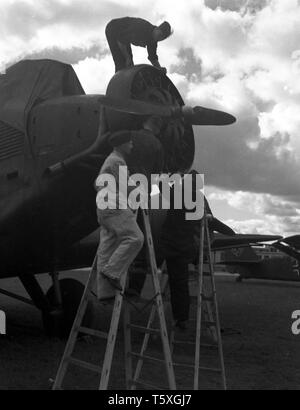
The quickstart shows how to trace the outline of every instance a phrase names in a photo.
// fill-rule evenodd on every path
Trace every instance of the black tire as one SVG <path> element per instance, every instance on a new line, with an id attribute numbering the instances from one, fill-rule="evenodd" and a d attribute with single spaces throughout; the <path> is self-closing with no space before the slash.
<path id="1" fill-rule="evenodd" d="M 62 296 L 62 311 L 59 310 L 51 312 L 43 313 L 42 317 L 45 331 L 48 336 L 53 337 L 67 338 L 69 334 L 77 312 L 79 304 L 81 300 L 84 289 L 84 285 L 79 281 L 69 278 L 59 280 Z M 88 327 L 92 323 L 94 315 L 94 305 L 92 301 L 89 301 L 83 321 L 83 325 Z M 56 301 L 54 287 L 51 285 L 46 295 L 51 305 L 54 306 Z"/>

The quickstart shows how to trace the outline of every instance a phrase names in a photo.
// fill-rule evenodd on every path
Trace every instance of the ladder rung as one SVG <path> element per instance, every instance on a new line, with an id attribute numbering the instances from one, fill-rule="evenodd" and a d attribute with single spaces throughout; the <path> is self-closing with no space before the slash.
<path id="1" fill-rule="evenodd" d="M 199 272 L 195 271 L 194 273 L 194 271 L 190 271 L 189 276 L 190 274 L 189 280 L 190 282 L 194 282 L 194 281 L 198 280 L 199 276 L 200 276 Z M 210 272 L 203 271 L 203 277 L 210 277 L 212 276 Z"/>
<path id="2" fill-rule="evenodd" d="M 214 275 L 214 272 L 212 275 L 211 272 L 205 272 L 207 271 L 203 272 L 203 276 L 208 277 Z"/>
<path id="3" fill-rule="evenodd" d="M 200 347 L 209 348 L 211 348 L 218 349 L 218 345 L 214 344 L 208 344 L 202 343 L 204 344 L 200 344 Z"/>
<path id="4" fill-rule="evenodd" d="M 208 301 L 206 302 L 211 302 L 214 306 L 214 296 L 212 295 L 206 296 L 208 295 L 202 295 L 202 301 L 201 301 L 202 303 Z M 191 303 L 194 307 L 195 304 L 196 306 L 198 302 L 198 296 L 196 295 L 190 297 Z"/>
<path id="5" fill-rule="evenodd" d="M 218 373 L 222 373 L 222 369 L 217 368 L 201 367 L 199 365 L 198 369 L 201 371 L 204 371 Z M 196 367 L 192 364 L 188 363 L 173 363 L 173 366 L 179 366 L 183 367 L 192 368 L 194 369 Z"/>
<path id="6" fill-rule="evenodd" d="M 214 300 L 214 299 L 213 295 L 208 296 L 206 295 L 202 295 L 202 300 L 204 301 L 208 301 L 213 302 Z"/>
<path id="7" fill-rule="evenodd" d="M 95 329 L 91 329 L 86 327 L 81 326 L 76 330 L 80 333 L 82 333 L 93 336 L 100 338 L 107 339 L 108 335 L 106 332 L 103 332 Z"/>
<path id="8" fill-rule="evenodd" d="M 154 298 L 148 299 L 136 296 L 128 296 L 124 295 L 124 302 L 126 302 L 128 306 L 133 306 L 141 304 L 145 306 L 142 307 L 144 308 L 149 305 L 149 306 L 155 304 L 156 302 L 155 296 Z"/>
<path id="9" fill-rule="evenodd" d="M 195 345 L 195 342 L 193 341 L 175 340 L 174 339 L 172 343 L 175 344 L 184 344 L 191 345 Z"/>
<path id="10" fill-rule="evenodd" d="M 129 380 L 129 384 L 132 385 L 140 385 L 144 387 L 147 387 L 153 390 L 169 390 L 169 388 L 161 388 L 159 387 L 144 381 L 140 379 L 138 380 Z"/>
<path id="11" fill-rule="evenodd" d="M 202 321 L 202 324 L 206 326 L 212 326 L 216 327 L 216 322 L 214 321 L 209 321 L 205 320 L 207 321 Z"/>
<path id="12" fill-rule="evenodd" d="M 173 344 L 182 344 L 195 345 L 195 341 L 191 341 L 177 340 L 173 340 Z M 209 348 L 216 348 L 217 350 L 218 346 L 219 345 L 211 344 L 207 344 L 203 343 L 203 345 L 201 342 L 200 347 Z"/>
<path id="13" fill-rule="evenodd" d="M 100 368 L 100 367 L 84 361 L 77 359 L 73 357 L 68 357 L 70 358 L 66 358 L 66 361 L 74 365 L 90 370 L 95 372 L 101 374 L 102 368 Z"/>
<path id="14" fill-rule="evenodd" d="M 202 371 L 211 372 L 218 373 L 222 373 L 222 369 L 216 368 L 200 367 L 199 366 L 199 370 Z"/>
<path id="15" fill-rule="evenodd" d="M 208 326 L 212 326 L 216 327 L 217 324 L 216 321 L 202 320 L 201 321 L 201 325 Z M 189 319 L 189 322 L 193 323 L 198 321 L 197 318 L 198 317 L 194 317 Z"/>
<path id="16" fill-rule="evenodd" d="M 156 358 L 151 356 L 143 355 L 141 355 L 135 352 L 129 352 L 130 355 L 137 358 L 144 360 L 152 361 L 158 363 L 165 363 L 165 361 L 161 359 Z"/>
<path id="17" fill-rule="evenodd" d="M 191 270 L 190 269 L 189 274 L 192 278 L 190 279 L 194 280 L 192 279 L 197 279 L 199 277 L 199 273 L 198 270 Z M 203 276 L 212 276 L 210 271 L 203 270 Z"/>
<path id="18" fill-rule="evenodd" d="M 138 332 L 146 334 L 144 333 L 156 334 L 160 334 L 160 330 L 158 329 L 147 328 L 145 327 L 134 325 L 128 325 L 128 329 L 129 328 Z"/>

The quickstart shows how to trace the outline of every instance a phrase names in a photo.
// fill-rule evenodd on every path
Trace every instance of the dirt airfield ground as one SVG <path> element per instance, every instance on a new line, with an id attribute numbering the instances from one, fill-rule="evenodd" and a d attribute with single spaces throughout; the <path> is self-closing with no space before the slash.
<path id="1" fill-rule="evenodd" d="M 236 284 L 234 276 L 217 276 L 216 282 L 223 335 L 223 343 L 228 389 L 300 389 L 300 336 L 293 335 L 291 329 L 292 322 L 291 315 L 293 311 L 300 310 L 300 283 L 250 280 Z M 44 335 L 40 315 L 35 308 L 0 294 L 0 309 L 5 311 L 7 316 L 7 336 L 0 336 L 0 389 L 51 389 L 51 381 L 55 376 L 66 342 L 58 339 L 49 339 Z M 123 337 L 121 333 L 117 344 L 114 363 L 112 370 L 110 388 L 117 389 L 125 388 L 124 380 L 123 349 Z M 80 341 L 76 353 L 80 358 L 89 360 L 95 364 L 100 363 L 105 348 L 104 341 Z M 97 388 L 98 378 L 95 374 L 72 368 L 72 373 L 66 381 L 66 388 L 81 389 Z M 155 384 L 167 386 L 164 370 L 152 365 L 145 368 L 148 380 Z M 192 374 L 190 369 L 179 368 L 176 372 L 178 389 L 192 388 Z M 97 306 L 98 321 L 97 327 L 104 329 L 109 322 L 111 306 Z M 0 287 L 27 296 L 18 279 L 0 280 Z M 218 378 L 210 375 L 201 380 L 201 389 L 219 389 Z M 192 348 L 176 350 L 176 361 L 192 360 Z M 79 278 L 84 282 L 88 276 L 86 271 L 65 272 L 61 277 L 70 277 Z M 161 349 L 159 340 L 151 340 L 151 353 L 158 356 Z M 46 275 L 40 275 L 40 282 L 45 290 L 50 286 L 50 278 Z M 146 312 L 139 314 L 134 310 L 133 315 L 141 323 L 146 317 Z M 142 336 L 133 337 L 133 344 L 137 351 Z M 190 331 L 177 337 L 190 339 L 192 333 Z"/>

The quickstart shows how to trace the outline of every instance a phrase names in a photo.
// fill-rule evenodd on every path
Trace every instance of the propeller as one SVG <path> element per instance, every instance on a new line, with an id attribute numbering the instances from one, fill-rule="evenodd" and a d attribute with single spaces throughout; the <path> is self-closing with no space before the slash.
<path id="1" fill-rule="evenodd" d="M 150 103 L 140 100 L 117 98 L 105 95 L 101 95 L 99 98 L 99 102 L 106 107 L 119 111 L 137 115 L 154 115 L 164 117 L 170 117 L 170 110 L 168 106 L 160 104 L 156 104 Z"/>
<path id="2" fill-rule="evenodd" d="M 194 107 L 184 106 L 180 107 L 183 114 L 184 119 L 191 124 L 196 125 L 228 125 L 233 123 L 237 120 L 234 116 L 225 112 L 218 110 L 211 109 L 199 106 Z"/>
<path id="3" fill-rule="evenodd" d="M 117 98 L 105 95 L 101 95 L 99 99 L 100 104 L 112 109 L 119 111 L 137 115 L 153 115 L 162 117 L 177 118 L 181 117 L 187 122 L 192 125 L 228 125 L 235 122 L 236 118 L 230 114 L 222 111 L 207 108 L 199 106 L 194 107 L 186 106 L 167 105 L 151 103 L 140 100 Z"/>

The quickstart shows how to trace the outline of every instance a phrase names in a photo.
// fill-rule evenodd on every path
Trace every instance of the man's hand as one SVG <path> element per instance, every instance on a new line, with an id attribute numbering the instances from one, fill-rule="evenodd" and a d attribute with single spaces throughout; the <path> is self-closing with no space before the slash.
<path id="1" fill-rule="evenodd" d="M 150 60 L 152 65 L 160 70 L 166 74 L 167 73 L 167 69 L 165 67 L 161 67 L 159 61 L 157 60 L 152 60 L 152 61 Z"/>
<path id="2" fill-rule="evenodd" d="M 167 69 L 164 67 L 159 67 L 160 70 L 165 74 L 167 74 Z"/>

